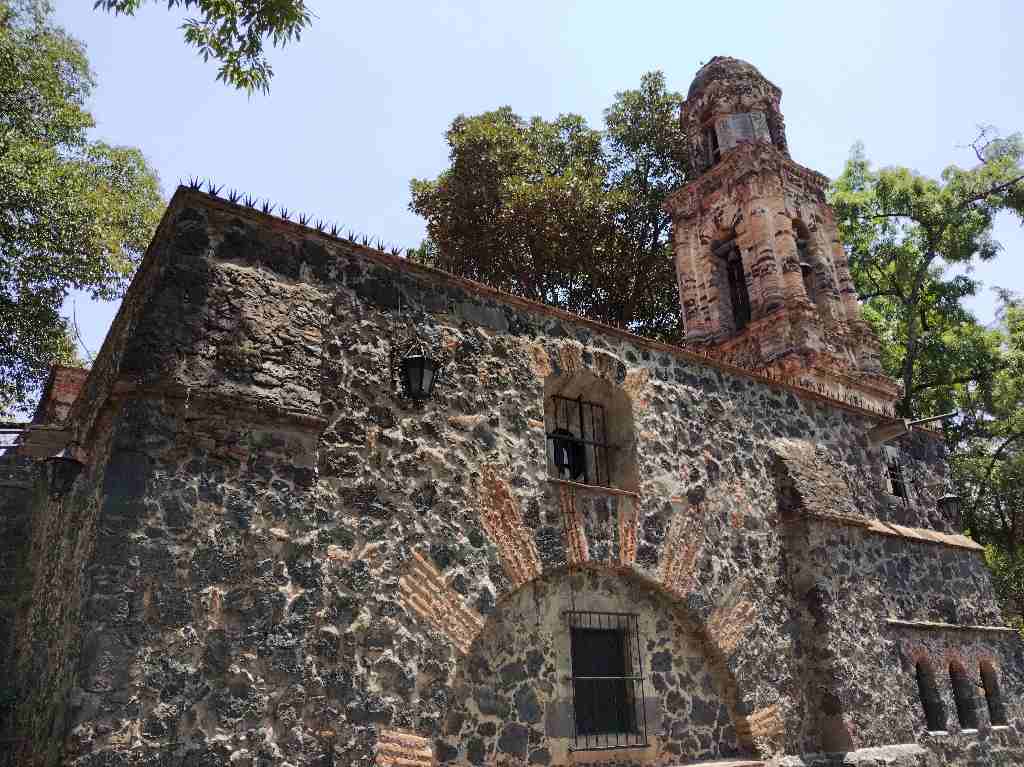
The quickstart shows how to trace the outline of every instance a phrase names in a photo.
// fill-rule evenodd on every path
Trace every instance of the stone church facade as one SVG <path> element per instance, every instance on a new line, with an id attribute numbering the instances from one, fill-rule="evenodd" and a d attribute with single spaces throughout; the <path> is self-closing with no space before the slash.
<path id="1" fill-rule="evenodd" d="M 37 421 L 0 465 L 4 698 L 0 701 L 7 765 L 96 767 L 538 765 L 979 765 L 1024 763 L 1020 724 L 1024 666 L 1020 636 L 1004 626 L 980 548 L 960 531 L 941 437 L 890 415 L 899 388 L 880 372 L 877 342 L 863 323 L 820 176 L 790 160 L 777 89 L 744 62 L 716 57 L 698 73 L 684 108 L 697 176 L 671 199 L 686 349 L 642 339 L 193 189 L 178 188 L 91 372 L 54 371 Z M 424 399 L 402 385 L 430 359 L 443 363 L 442 375 Z"/>

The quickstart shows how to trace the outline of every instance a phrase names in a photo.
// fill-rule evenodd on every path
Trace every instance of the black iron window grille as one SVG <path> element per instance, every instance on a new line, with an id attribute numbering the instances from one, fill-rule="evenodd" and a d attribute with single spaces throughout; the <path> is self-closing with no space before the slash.
<path id="1" fill-rule="evenodd" d="M 549 457 L 559 478 L 596 485 L 608 486 L 610 482 L 609 465 L 609 453 L 611 449 L 607 440 L 606 410 L 600 403 L 583 400 L 581 396 L 577 400 L 553 394 L 553 411 L 552 428 L 547 434 Z"/>
<path id="2" fill-rule="evenodd" d="M 573 697 L 574 737 L 573 750 L 603 750 L 648 746 L 643 684 L 643 666 L 637 615 L 628 613 L 581 611 L 568 611 L 567 615 L 570 631 Z"/>

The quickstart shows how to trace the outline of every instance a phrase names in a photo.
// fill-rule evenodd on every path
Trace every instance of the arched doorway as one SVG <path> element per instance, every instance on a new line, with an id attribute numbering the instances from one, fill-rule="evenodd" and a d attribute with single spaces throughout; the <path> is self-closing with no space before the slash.
<path id="1" fill-rule="evenodd" d="M 618 752 L 614 759 L 639 763 L 671 760 L 686 761 L 731 757 L 744 752 L 734 721 L 735 687 L 728 672 L 708 650 L 706 642 L 682 609 L 641 579 L 606 568 L 556 572 L 542 577 L 520 588 L 498 605 L 455 674 L 452 700 L 441 738 L 445 746 L 438 750 L 439 761 L 475 764 L 501 762 L 559 765 L 588 761 L 590 754 Z"/>

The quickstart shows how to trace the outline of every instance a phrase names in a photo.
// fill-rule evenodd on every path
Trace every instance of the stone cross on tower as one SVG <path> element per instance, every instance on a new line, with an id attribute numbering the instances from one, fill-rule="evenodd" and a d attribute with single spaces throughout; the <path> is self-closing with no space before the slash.
<path id="1" fill-rule="evenodd" d="M 834 395 L 888 410 L 900 394 L 899 387 L 881 372 L 878 340 L 861 316 L 858 300 L 830 206 L 826 203 L 827 178 L 791 160 L 780 107 L 781 91 L 748 62 L 717 56 L 698 71 L 682 109 L 682 125 L 688 136 L 693 180 L 671 195 L 665 206 L 673 217 L 675 261 L 686 344 L 711 349 L 721 359 L 826 389 Z"/>

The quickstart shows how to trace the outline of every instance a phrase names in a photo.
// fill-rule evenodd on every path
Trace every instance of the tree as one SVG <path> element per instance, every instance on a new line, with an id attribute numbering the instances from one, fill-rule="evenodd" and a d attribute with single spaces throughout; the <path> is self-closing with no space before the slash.
<path id="1" fill-rule="evenodd" d="M 196 48 L 205 62 L 212 58 L 220 63 L 217 79 L 250 93 L 255 90 L 267 91 L 274 72 L 264 53 L 264 45 L 269 40 L 274 47 L 282 47 L 290 42 L 299 40 L 302 32 L 311 23 L 312 15 L 307 9 L 304 0 L 167 0 L 168 8 L 196 9 L 200 15 L 196 18 L 187 18 L 182 27 L 186 43 Z M 118 14 L 133 15 L 145 0 L 95 0 L 94 7 Z"/>
<path id="2" fill-rule="evenodd" d="M 49 22 L 50 4 L 36 0 L 0 0 L 0 412 L 8 416 L 29 406 L 51 364 L 74 362 L 74 345 L 69 339 L 67 322 L 60 314 L 61 305 L 70 288 L 87 289 L 97 298 L 110 299 L 119 296 L 148 243 L 162 209 L 158 179 L 138 150 L 89 140 L 87 133 L 94 123 L 84 106 L 94 82 L 81 44 Z"/>
<path id="3" fill-rule="evenodd" d="M 458 116 L 449 127 L 450 166 L 434 180 L 413 180 L 411 209 L 425 218 L 431 241 L 418 250 L 424 260 L 446 270 L 533 299 L 649 336 L 671 340 L 680 338 L 678 301 L 670 241 L 670 217 L 661 209 L 666 196 L 685 182 L 685 141 L 678 121 L 682 95 L 667 90 L 661 73 L 644 74 L 639 89 L 619 93 L 605 115 L 603 132 L 589 127 L 580 115 L 566 114 L 550 121 L 535 117 L 525 121 L 508 107 L 474 116 Z"/>
<path id="4" fill-rule="evenodd" d="M 959 332 L 974 322 L 959 302 L 978 288 L 975 282 L 964 276 L 948 276 L 947 266 L 966 266 L 995 257 L 1001 247 L 991 237 L 994 216 L 1003 211 L 1024 215 L 1024 141 L 1019 134 L 1004 138 L 993 137 L 986 128 L 972 146 L 980 163 L 969 170 L 950 165 L 937 181 L 900 167 L 872 170 L 860 145 L 855 146 L 843 174 L 834 183 L 831 197 L 858 291 L 865 304 L 865 314 L 883 340 L 883 363 L 905 388 L 899 411 L 906 416 L 921 415 L 952 382 L 967 383 L 987 368 L 984 334 Z"/>
<path id="5" fill-rule="evenodd" d="M 993 571 L 996 588 L 1008 612 L 1016 617 L 1024 616 L 1024 305 L 1019 298 L 1003 291 L 1000 327 L 992 331 L 998 337 L 999 362 L 987 385 L 963 387 L 959 401 L 962 416 L 952 434 L 956 440 L 952 464 L 962 503 L 965 528 L 986 547 L 986 557 Z"/>

